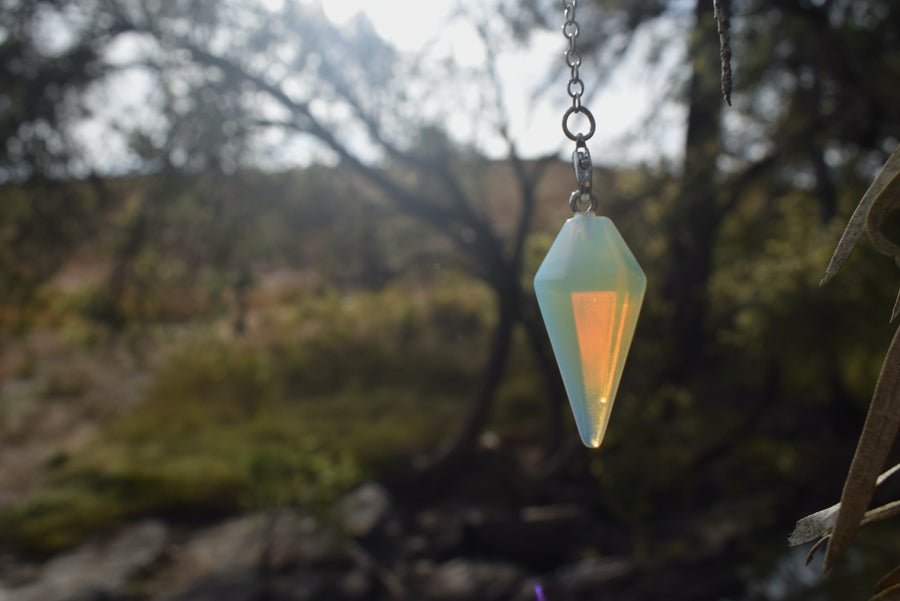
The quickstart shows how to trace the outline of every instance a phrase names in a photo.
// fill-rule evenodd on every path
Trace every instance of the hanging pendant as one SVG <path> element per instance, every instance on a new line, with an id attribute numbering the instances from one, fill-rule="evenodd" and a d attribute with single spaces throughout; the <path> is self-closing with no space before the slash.
<path id="1" fill-rule="evenodd" d="M 582 442 L 588 447 L 597 448 L 604 437 L 625 361 L 635 330 L 646 287 L 646 277 L 612 221 L 589 210 L 577 213 L 566 221 L 535 275 L 534 286 L 541 313 L 549 335 Z"/>

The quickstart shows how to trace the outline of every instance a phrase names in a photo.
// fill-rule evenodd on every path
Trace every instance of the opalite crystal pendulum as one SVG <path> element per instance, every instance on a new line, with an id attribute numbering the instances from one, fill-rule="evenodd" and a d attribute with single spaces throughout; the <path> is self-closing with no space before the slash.
<path id="1" fill-rule="evenodd" d="M 582 442 L 589 447 L 598 447 L 604 437 L 626 358 L 635 330 L 646 287 L 646 277 L 612 221 L 588 210 L 577 213 L 564 224 L 534 278 L 535 291 L 568 396 Z"/>
<path id="2" fill-rule="evenodd" d="M 562 29 L 570 45 L 564 56 L 571 73 L 566 89 L 573 102 L 562 117 L 563 134 L 577 144 L 572 159 L 578 188 L 570 197 L 569 204 L 575 215 L 564 224 L 534 278 L 535 292 L 582 441 L 587 446 L 596 448 L 600 445 L 608 426 L 610 414 L 635 330 L 646 287 L 646 277 L 615 226 L 608 218 L 595 216 L 599 202 L 592 188 L 592 165 L 586 142 L 595 133 L 596 125 L 593 115 L 581 102 L 585 87 L 579 76 L 581 57 L 576 42 L 580 29 L 575 18 L 577 0 L 563 0 L 566 20 Z M 574 133 L 570 127 L 569 118 L 579 115 L 587 120 L 587 133 Z"/>

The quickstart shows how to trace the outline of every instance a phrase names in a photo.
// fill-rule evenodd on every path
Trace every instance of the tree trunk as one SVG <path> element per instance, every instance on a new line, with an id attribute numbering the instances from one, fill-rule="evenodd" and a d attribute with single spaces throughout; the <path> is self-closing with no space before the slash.
<path id="1" fill-rule="evenodd" d="M 687 129 L 685 145 L 684 171 L 680 190 L 673 204 L 668 226 L 672 243 L 671 260 L 664 285 L 664 292 L 672 307 L 666 329 L 672 345 L 671 361 L 664 375 L 665 380 L 678 383 L 686 382 L 697 368 L 708 339 L 703 327 L 707 310 L 706 287 L 710 276 L 712 247 L 724 214 L 718 200 L 716 177 L 716 159 L 720 150 L 720 113 L 722 102 L 719 84 L 718 44 L 712 7 L 707 0 L 698 0 L 695 7 L 696 21 L 692 37 L 691 50 L 692 75 L 689 88 Z"/>
<path id="2" fill-rule="evenodd" d="M 527 334 L 533 355 L 537 363 L 548 399 L 548 426 L 547 453 L 548 457 L 557 453 L 560 449 L 563 436 L 563 410 L 566 403 L 566 395 L 555 359 L 548 344 L 548 339 L 534 298 L 526 306 L 521 319 Z"/>
<path id="3" fill-rule="evenodd" d="M 478 388 L 467 409 L 466 413 L 457 433 L 424 468 L 428 473 L 439 475 L 455 467 L 474 447 L 489 417 L 495 397 L 509 359 L 518 302 L 513 294 L 507 292 L 498 294 L 498 310 L 499 320 L 493 334 L 488 361 Z"/>

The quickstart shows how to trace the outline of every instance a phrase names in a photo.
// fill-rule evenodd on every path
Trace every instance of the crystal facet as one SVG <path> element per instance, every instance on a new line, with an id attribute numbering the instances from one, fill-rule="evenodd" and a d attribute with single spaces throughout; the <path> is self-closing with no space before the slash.
<path id="1" fill-rule="evenodd" d="M 566 221 L 534 277 L 535 292 L 560 370 L 581 439 L 586 446 L 598 448 L 604 436 L 624 365 L 636 326 L 646 287 L 646 277 L 612 221 L 589 212 L 580 212 Z"/>

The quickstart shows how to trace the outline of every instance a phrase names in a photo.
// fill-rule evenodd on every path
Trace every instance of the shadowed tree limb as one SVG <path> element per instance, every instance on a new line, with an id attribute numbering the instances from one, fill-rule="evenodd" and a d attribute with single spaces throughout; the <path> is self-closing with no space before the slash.
<path id="1" fill-rule="evenodd" d="M 731 60 L 732 56 L 730 44 L 730 21 L 729 16 L 730 0 L 714 0 L 714 9 L 720 45 L 721 79 L 721 89 L 723 98 L 728 106 L 731 106 L 732 76 Z"/>

